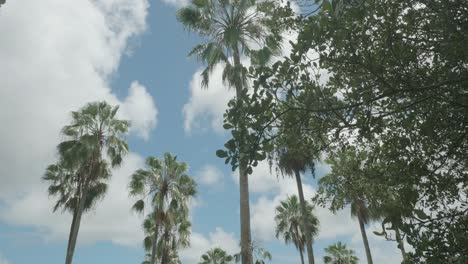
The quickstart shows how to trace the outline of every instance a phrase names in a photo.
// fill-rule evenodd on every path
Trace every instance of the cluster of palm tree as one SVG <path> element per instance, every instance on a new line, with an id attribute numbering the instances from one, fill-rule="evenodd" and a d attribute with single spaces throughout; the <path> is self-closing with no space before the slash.
<path id="1" fill-rule="evenodd" d="M 43 179 L 49 183 L 48 193 L 58 198 L 53 209 L 55 213 L 59 209 L 72 213 L 73 218 L 70 229 L 65 264 L 72 263 L 83 213 L 92 209 L 94 204 L 105 195 L 107 188 L 107 182 L 112 175 L 111 168 L 117 167 L 122 163 L 124 155 L 128 152 L 128 146 L 124 139 L 130 125 L 129 121 L 118 119 L 116 115 L 119 108 L 111 106 L 105 102 L 94 102 L 86 105 L 78 111 L 72 113 L 72 120 L 70 125 L 65 126 L 62 130 L 65 140 L 58 145 L 58 161 L 54 164 L 48 166 Z M 147 203 L 150 210 L 143 223 L 143 228 L 145 233 L 144 246 L 149 253 L 147 263 L 153 264 L 157 262 L 166 264 L 179 263 L 178 249 L 189 246 L 190 227 L 188 202 L 196 193 L 196 183 L 187 173 L 187 165 L 169 153 L 165 153 L 163 160 L 152 157 L 147 158 L 146 162 L 147 168 L 137 170 L 131 177 L 129 188 L 130 195 L 139 198 L 135 203 L 132 209 L 143 214 Z"/>
<path id="2" fill-rule="evenodd" d="M 104 102 L 89 103 L 77 112 L 72 112 L 72 124 L 65 127 L 62 132 L 67 139 L 58 146 L 59 159 L 57 163 L 48 167 L 44 179 L 50 181 L 49 194 L 59 196 L 54 210 L 61 208 L 73 214 L 68 244 L 66 264 L 71 264 L 83 213 L 92 208 L 96 201 L 104 196 L 112 168 L 120 165 L 129 148 L 123 138 L 129 127 L 129 122 L 115 118 L 119 107 L 113 107 Z M 224 67 L 222 77 L 226 85 L 235 89 L 236 97 L 232 104 L 243 105 L 242 95 L 248 93 L 250 82 L 246 65 L 265 65 L 280 52 L 282 39 L 272 26 L 272 18 L 269 14 L 275 9 L 275 3 L 267 0 L 192 0 L 191 4 L 180 9 L 177 15 L 180 22 L 188 29 L 200 35 L 206 42 L 193 48 L 190 54 L 205 63 L 206 67 L 202 73 L 202 86 L 207 86 L 213 69 L 220 63 Z M 196 193 L 196 185 L 193 179 L 187 175 L 187 165 L 167 152 L 162 159 L 150 157 L 146 160 L 146 168 L 138 170 L 132 175 L 129 187 L 131 196 L 138 198 L 132 209 L 145 215 L 143 226 L 145 233 L 144 246 L 147 251 L 147 258 L 144 263 L 180 263 L 178 249 L 189 246 L 190 227 L 188 202 Z M 268 158 L 275 162 L 282 175 L 294 177 L 297 184 L 297 196 L 293 195 L 277 207 L 277 225 L 276 236 L 284 239 L 286 243 L 292 243 L 299 251 L 301 262 L 305 263 L 304 253 L 307 253 L 308 264 L 314 264 L 313 239 L 318 232 L 318 220 L 313 213 L 313 206 L 305 200 L 301 175 L 309 169 L 314 170 L 314 162 L 318 159 L 320 150 L 308 148 L 313 145 L 312 139 L 290 131 L 281 134 L 275 141 L 275 147 Z M 238 163 L 240 199 L 240 253 L 233 256 L 228 255 L 220 249 L 213 249 L 202 256 L 202 263 L 223 263 L 238 260 L 245 264 L 253 264 L 255 256 L 259 256 L 255 263 L 261 263 L 272 255 L 255 247 L 251 237 L 248 175 L 253 172 L 247 161 L 246 141 L 240 140 L 232 143 L 240 157 L 233 164 Z M 337 189 L 337 183 L 344 192 L 335 195 L 345 203 L 351 205 L 351 212 L 358 220 L 369 264 L 373 263 L 366 232 L 365 225 L 378 216 L 369 211 L 368 194 L 354 190 L 353 181 L 337 181 L 337 174 L 332 173 L 319 181 L 319 185 Z M 241 118 L 227 128 L 237 135 L 248 135 L 248 129 Z M 397 239 L 404 257 L 403 239 L 398 232 L 399 217 L 390 220 L 397 235 Z M 389 219 L 388 211 L 381 208 L 379 217 Z M 335 248 L 342 250 L 342 244 L 337 244 Z M 330 254 L 338 250 L 329 249 Z M 380 211 L 374 208 L 372 212 Z M 341 263 L 339 257 L 336 263 Z"/>
<path id="3" fill-rule="evenodd" d="M 139 198 L 134 204 L 133 209 L 140 213 L 144 212 L 145 207 L 149 207 L 150 212 L 147 216 L 143 225 L 146 236 L 144 240 L 144 247 L 149 253 L 149 260 L 142 263 L 156 264 L 157 262 L 166 264 L 179 263 L 178 249 L 189 246 L 189 240 L 191 223 L 188 219 L 189 210 L 188 205 L 189 200 L 196 194 L 196 183 L 191 177 L 187 175 L 187 164 L 178 161 L 176 156 L 174 156 L 169 153 L 165 153 L 163 159 L 158 159 L 154 157 L 148 157 L 146 161 L 147 169 L 139 169 L 132 175 L 130 185 L 130 194 Z"/>

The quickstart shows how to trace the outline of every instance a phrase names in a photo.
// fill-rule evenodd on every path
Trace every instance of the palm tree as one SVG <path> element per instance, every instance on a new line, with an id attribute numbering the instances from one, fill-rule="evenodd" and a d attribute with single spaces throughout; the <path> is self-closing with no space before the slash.
<path id="1" fill-rule="evenodd" d="M 192 4 L 179 10 L 177 15 L 179 20 L 186 28 L 195 32 L 205 39 L 206 43 L 197 45 L 189 54 L 198 57 L 202 62 L 206 63 L 206 67 L 202 73 L 202 85 L 206 87 L 209 81 L 210 74 L 218 63 L 225 65 L 222 76 L 224 82 L 236 90 L 237 103 L 242 104 L 242 95 L 248 90 L 247 71 L 241 61 L 241 56 L 246 55 L 250 57 L 253 64 L 263 64 L 268 62 L 272 55 L 279 51 L 280 34 L 271 34 L 271 27 L 267 21 L 272 18 L 265 14 L 274 9 L 274 4 L 268 0 L 261 1 L 251 0 L 192 0 Z M 252 264 L 252 244 L 250 222 L 250 216 L 247 163 L 243 155 L 246 146 L 240 142 L 237 147 L 240 154 L 239 165 L 240 209 L 242 264 Z M 236 124 L 237 133 L 243 134 L 247 131 L 244 125 Z M 255 50 L 255 46 L 265 47 Z"/>
<path id="2" fill-rule="evenodd" d="M 315 151 L 308 147 L 308 146 L 312 145 L 307 142 L 311 139 L 301 136 L 293 131 L 289 131 L 288 133 L 283 133 L 281 137 L 278 138 L 277 147 L 274 154 L 277 161 L 278 167 L 282 174 L 295 177 L 298 191 L 298 195 L 302 214 L 304 218 L 304 223 L 310 223 L 313 219 L 306 219 L 311 214 L 308 213 L 307 204 L 304 197 L 301 173 L 304 173 L 309 167 L 313 172 L 314 165 L 314 161 L 317 155 Z M 306 247 L 308 256 L 309 264 L 314 264 L 314 257 L 312 243 L 313 230 L 309 230 L 310 225 L 306 225 L 303 227 L 306 243 Z"/>
<path id="3" fill-rule="evenodd" d="M 280 205 L 276 207 L 276 213 L 275 220 L 277 225 L 276 228 L 276 237 L 282 235 L 283 239 L 287 244 L 292 242 L 300 254 L 301 263 L 304 264 L 304 259 L 303 254 L 306 242 L 305 239 L 304 225 L 308 225 L 313 237 L 318 233 L 318 220 L 312 212 L 313 208 L 308 202 L 306 205 L 306 209 L 308 222 L 304 223 L 302 211 L 297 196 L 293 195 L 285 200 L 280 202 Z"/>
<path id="4" fill-rule="evenodd" d="M 201 260 L 198 264 L 227 264 L 232 263 L 233 259 L 233 257 L 232 256 L 227 254 L 223 249 L 219 248 L 214 248 L 212 249 L 211 249 L 201 256 Z"/>
<path id="5" fill-rule="evenodd" d="M 361 197 L 356 196 L 352 199 L 351 204 L 351 216 L 357 218 L 359 224 L 360 230 L 364 245 L 368 264 L 372 264 L 373 262 L 369 244 L 366 232 L 365 227 L 370 221 L 371 220 L 373 220 L 372 216 L 365 202 Z"/>
<path id="6" fill-rule="evenodd" d="M 191 223 L 187 219 L 187 210 L 181 210 L 171 207 L 164 214 L 162 226 L 162 233 L 157 242 L 153 244 L 154 232 L 156 227 L 155 220 L 155 213 L 148 214 L 144 221 L 143 226 L 145 237 L 143 244 L 146 251 L 150 253 L 146 254 L 146 259 L 142 264 L 151 264 L 152 248 L 154 244 L 156 245 L 156 259 L 161 259 L 161 263 L 179 263 L 180 261 L 178 253 L 178 248 L 185 248 L 190 245 L 189 240 Z"/>
<path id="7" fill-rule="evenodd" d="M 119 108 L 110 106 L 105 102 L 95 102 L 88 104 L 77 112 L 72 112 L 72 123 L 62 129 L 62 134 L 68 139 L 58 145 L 59 161 L 54 165 L 50 165 L 47 169 L 43 179 L 50 182 L 49 195 L 60 196 L 54 208 L 54 212 L 59 208 L 72 212 L 73 216 L 69 237 L 66 258 L 66 264 L 72 263 L 73 256 L 83 212 L 90 209 L 97 199 L 103 197 L 107 188 L 106 181 L 111 175 L 109 167 L 115 167 L 120 165 L 122 158 L 128 151 L 128 147 L 122 137 L 129 129 L 129 121 L 116 119 L 116 114 Z"/>
<path id="8" fill-rule="evenodd" d="M 327 254 L 324 258 L 324 263 L 327 264 L 358 264 L 359 259 L 354 255 L 355 253 L 353 250 L 347 249 L 345 244 L 338 242 L 324 249 Z"/>
<path id="9" fill-rule="evenodd" d="M 131 176 L 130 189 L 130 195 L 139 197 L 139 200 L 135 202 L 133 209 L 138 212 L 143 212 L 145 207 L 146 199 L 150 199 L 151 215 L 153 216 L 154 222 L 150 264 L 154 264 L 159 256 L 161 259 L 164 255 L 158 254 L 158 246 L 166 250 L 169 244 L 169 236 L 173 230 L 172 227 L 186 227 L 185 233 L 189 231 L 185 221 L 187 217 L 189 199 L 196 195 L 196 184 L 194 180 L 186 174 L 187 168 L 186 163 L 178 162 L 176 156 L 173 156 L 169 153 L 165 153 L 162 160 L 152 157 L 148 157 L 146 161 L 147 169 L 139 169 Z M 177 246 L 185 244 L 180 241 Z M 160 232 L 162 232 L 162 238 L 159 238 Z M 167 254 L 163 259 L 167 261 Z"/>

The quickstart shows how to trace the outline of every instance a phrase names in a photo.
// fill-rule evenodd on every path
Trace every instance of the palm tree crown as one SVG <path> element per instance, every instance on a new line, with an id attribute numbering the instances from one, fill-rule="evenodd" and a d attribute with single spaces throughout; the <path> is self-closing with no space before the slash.
<path id="1" fill-rule="evenodd" d="M 303 253 L 305 248 L 306 242 L 304 226 L 306 224 L 308 225 L 312 237 L 317 236 L 319 222 L 317 218 L 313 213 L 313 207 L 310 203 L 306 203 L 307 218 L 303 218 L 302 210 L 297 196 L 294 195 L 279 203 L 281 204 L 276 207 L 276 214 L 275 218 L 276 224 L 276 237 L 282 237 L 286 244 L 293 243 L 296 248 L 300 253 L 302 263 L 303 261 Z M 307 223 L 304 223 L 304 219 L 307 219 Z"/>
<path id="2" fill-rule="evenodd" d="M 327 254 L 324 258 L 324 263 L 327 264 L 357 264 L 359 260 L 354 254 L 354 251 L 346 248 L 346 245 L 340 242 L 338 242 L 324 249 Z"/>
<path id="3" fill-rule="evenodd" d="M 187 170 L 187 164 L 182 162 L 177 161 L 177 157 L 173 156 L 169 153 L 165 153 L 162 160 L 152 157 L 147 158 L 146 163 L 148 169 L 139 169 L 132 175 L 130 185 L 130 195 L 139 197 L 132 209 L 138 212 L 143 212 L 145 208 L 145 204 L 149 202 L 151 211 L 150 215 L 153 220 L 145 220 L 144 226 L 147 233 L 152 232 L 153 238 L 145 238 L 145 247 L 149 250 L 148 246 L 151 242 L 151 264 L 155 263 L 156 259 L 160 259 L 163 264 L 171 263 L 179 247 L 185 247 L 189 245 L 190 223 L 187 219 L 188 217 L 188 200 L 196 194 L 196 184 L 194 180 L 186 174 Z"/>
<path id="4" fill-rule="evenodd" d="M 192 5 L 183 8 L 178 11 L 178 19 L 185 27 L 197 33 L 206 39 L 206 43 L 198 45 L 188 54 L 197 57 L 208 65 L 202 73 L 203 80 L 202 83 L 205 87 L 209 80 L 209 76 L 216 64 L 221 63 L 225 64 L 223 75 L 223 79 L 226 83 L 235 87 L 246 87 L 246 69 L 241 66 L 239 59 L 242 54 L 249 56 L 253 64 L 263 64 L 269 61 L 270 57 L 278 52 L 280 45 L 280 38 L 278 34 L 272 34 L 268 21 L 270 18 L 264 14 L 271 11 L 274 7 L 273 2 L 267 1 L 245 0 L 192 0 Z"/>
<path id="5" fill-rule="evenodd" d="M 215 248 L 211 249 L 201 256 L 201 260 L 200 260 L 199 264 L 227 264 L 232 263 L 233 259 L 233 257 L 232 256 L 227 254 L 223 249 L 219 248 Z"/>

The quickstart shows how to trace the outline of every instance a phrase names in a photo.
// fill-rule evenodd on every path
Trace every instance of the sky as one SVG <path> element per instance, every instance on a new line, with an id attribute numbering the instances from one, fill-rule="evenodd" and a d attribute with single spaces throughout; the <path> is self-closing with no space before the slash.
<path id="1" fill-rule="evenodd" d="M 70 119 L 70 113 L 89 102 L 103 100 L 120 107 L 118 117 L 130 120 L 133 126 L 126 138 L 129 143 L 130 151 L 121 167 L 114 170 L 107 195 L 94 209 L 83 217 L 74 260 L 75 264 L 109 263 L 118 264 L 133 264 L 142 262 L 144 254 L 142 247 L 142 217 L 130 211 L 133 201 L 128 195 L 129 176 L 136 170 L 144 167 L 144 159 L 149 156 L 161 157 L 164 152 L 170 152 L 189 165 L 189 173 L 198 183 L 198 196 L 190 203 L 192 224 L 191 247 L 181 251 L 183 264 L 196 264 L 203 253 L 212 247 L 219 246 L 231 253 L 239 252 L 239 223 L 238 182 L 235 173 L 214 154 L 228 138 L 227 132 L 222 129 L 222 116 L 234 92 L 225 87 L 221 80 L 221 65 L 214 70 L 208 89 L 201 89 L 200 73 L 203 65 L 186 55 L 201 39 L 184 29 L 177 21 L 175 15 L 177 9 L 188 3 L 184 0 L 40 0 L 8 0 L 0 9 L 0 122 L 3 128 L 0 132 L 0 264 L 42 263 L 47 264 L 63 263 L 71 217 L 68 213 L 52 212 L 54 200 L 47 195 L 47 184 L 41 181 L 45 168 L 56 160 L 56 146 L 63 138 L 59 131 Z M 284 179 L 271 172 L 268 163 L 260 163 L 249 180 L 253 240 L 273 254 L 272 264 L 299 264 L 299 256 L 292 245 L 287 245 L 275 238 L 274 210 L 282 199 L 297 193 L 294 179 Z M 313 245 L 317 263 L 322 263 L 325 247 L 337 241 L 343 241 L 356 252 L 362 263 L 366 260 L 357 221 L 351 218 L 348 207 L 334 215 L 324 208 L 318 208 L 314 211 L 320 221 L 320 232 Z M 367 227 L 374 263 L 386 264 L 400 263 L 401 258 L 395 242 L 387 242 L 371 233 L 379 227 L 375 224 Z M 303 176 L 306 199 L 312 197 L 316 189 L 316 180 L 309 173 Z M 323 176 L 330 168 L 320 163 L 317 168 L 317 177 Z"/>

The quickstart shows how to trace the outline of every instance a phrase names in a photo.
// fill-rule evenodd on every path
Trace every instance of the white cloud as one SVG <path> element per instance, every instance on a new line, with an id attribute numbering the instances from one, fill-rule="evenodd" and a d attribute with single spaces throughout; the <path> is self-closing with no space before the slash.
<path id="1" fill-rule="evenodd" d="M 183 106 L 184 122 L 184 128 L 186 133 L 190 133 L 195 129 L 200 129 L 205 131 L 209 128 L 218 133 L 222 133 L 224 130 L 222 126 L 223 124 L 223 115 L 230 99 L 234 97 L 235 93 L 234 89 L 227 87 L 222 80 L 222 73 L 224 65 L 219 64 L 214 68 L 207 88 L 201 86 L 201 75 L 202 69 L 195 72 L 189 85 L 190 93 L 190 100 Z"/>
<path id="2" fill-rule="evenodd" d="M 157 123 L 157 117 L 158 111 L 154 103 L 152 96 L 148 92 L 145 87 L 136 81 L 134 81 L 131 85 L 129 89 L 129 95 L 125 99 L 122 104 L 123 116 L 128 119 L 132 120 L 131 127 L 131 131 L 134 131 L 145 140 L 149 140 L 149 134 L 151 130 L 155 128 Z"/>
<path id="3" fill-rule="evenodd" d="M 275 230 L 276 224 L 274 219 L 275 215 L 275 210 L 282 200 L 286 199 L 289 196 L 298 195 L 297 186 L 296 181 L 292 178 L 287 178 L 283 179 L 279 179 L 277 184 L 278 190 L 276 194 L 272 199 L 267 196 L 261 196 L 252 206 L 252 210 L 251 223 L 255 238 L 261 241 L 270 241 L 275 239 Z M 313 188 L 309 185 L 303 183 L 303 188 L 305 199 L 308 200 L 313 196 L 314 192 Z"/>
<path id="4" fill-rule="evenodd" d="M 181 251 L 181 257 L 183 263 L 194 264 L 199 262 L 201 255 L 210 249 L 215 247 L 219 247 L 226 251 L 229 254 L 233 254 L 239 252 L 239 248 L 237 240 L 233 233 L 229 233 L 225 232 L 222 228 L 216 227 L 215 231 L 209 233 L 207 237 L 199 233 L 193 232 L 191 235 L 191 244 L 190 248 L 185 249 Z"/>
<path id="5" fill-rule="evenodd" d="M 174 7 L 178 8 L 188 5 L 190 2 L 190 0 L 161 0 L 165 3 Z"/>
<path id="6" fill-rule="evenodd" d="M 118 68 L 122 54 L 130 52 L 131 40 L 146 30 L 146 18 L 149 5 L 147 0 L 96 0 L 92 1 L 52 0 L 37 1 L 10 1 L 3 7 L 0 17 L 0 36 L 4 36 L 0 44 L 0 107 L 0 122 L 9 128 L 0 131 L 0 182 L 0 201 L 6 205 L 0 212 L 0 218 L 13 224 L 33 226 L 47 239 L 62 239 L 67 237 L 71 216 L 51 213 L 53 201 L 47 198 L 46 186 L 40 179 L 47 165 L 55 161 L 55 147 L 61 139 L 60 128 L 69 121 L 69 113 L 90 101 L 105 100 L 114 105 L 121 105 L 120 115 L 129 119 L 133 123 L 132 133 L 147 140 L 150 130 L 156 126 L 157 111 L 151 96 L 143 86 L 136 81 L 131 84 L 128 97 L 120 99 L 112 93 L 109 80 Z M 124 245 L 140 245 L 140 221 L 130 213 L 130 206 L 126 188 L 129 174 L 144 163 L 138 155 L 130 153 L 124 166 L 116 171 L 107 196 L 98 206 L 95 212 L 84 216 L 79 242 L 90 242 L 105 239 Z"/>
<path id="7" fill-rule="evenodd" d="M 263 162 L 259 162 L 258 166 L 253 168 L 253 174 L 249 176 L 249 191 L 256 193 L 267 192 L 271 191 L 276 190 L 280 187 L 280 179 L 284 176 L 276 173 L 275 167 L 270 168 L 269 162 L 265 161 L 261 161 Z M 232 173 L 232 177 L 236 184 L 240 183 L 239 182 L 239 174 L 238 169 Z"/>
<path id="8" fill-rule="evenodd" d="M 20 196 L 41 183 L 40 179 L 46 165 L 54 160 L 55 147 L 61 139 L 59 134 L 60 128 L 68 122 L 70 111 L 76 110 L 88 102 L 98 100 L 106 100 L 113 105 L 122 103 L 111 91 L 108 80 L 118 67 L 122 54 L 127 51 L 129 40 L 145 30 L 148 5 L 147 0 L 101 0 L 93 1 L 46 0 L 42 1 L 10 1 L 0 16 L 0 35 L 5 36 L 0 43 L 0 88 L 0 104 L 3 108 L 0 112 L 0 122 L 8 125 L 8 129 L 3 129 L 0 133 L 0 142 L 2 146 L 0 153 L 0 199 L 13 195 Z M 144 109 L 150 110 L 150 95 L 134 85 L 128 98 L 123 100 L 122 113 L 126 112 L 136 126 L 133 132 L 143 137 L 155 123 L 154 111 L 149 111 L 142 115 L 137 115 L 139 109 L 131 104 L 133 98 L 146 99 Z"/>
<path id="9" fill-rule="evenodd" d="M 199 180 L 199 182 L 205 185 L 215 185 L 220 183 L 223 179 L 223 174 L 217 167 L 208 164 L 204 166 L 197 172 L 197 177 Z"/>

